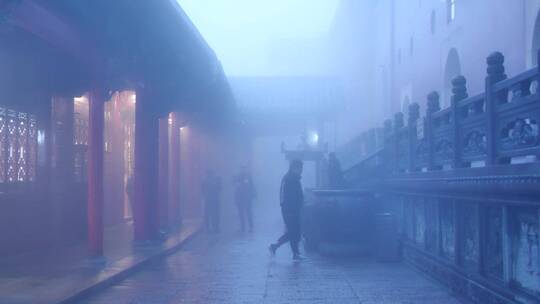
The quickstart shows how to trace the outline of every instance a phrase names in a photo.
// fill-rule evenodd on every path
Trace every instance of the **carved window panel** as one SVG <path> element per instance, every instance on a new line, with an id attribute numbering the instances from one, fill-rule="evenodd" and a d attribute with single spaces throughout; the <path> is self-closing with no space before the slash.
<path id="1" fill-rule="evenodd" d="M 87 156 L 88 134 L 88 120 L 84 117 L 82 117 L 75 112 L 74 127 L 74 177 L 77 182 L 82 182 L 86 180 L 87 172 L 86 173 L 87 163 Z"/>
<path id="2" fill-rule="evenodd" d="M 476 269 L 479 261 L 479 216 L 479 208 L 477 204 L 473 204 L 469 205 L 466 205 L 463 214 L 463 237 L 461 241 L 463 250 L 462 256 L 465 267 L 473 269 Z"/>
<path id="3" fill-rule="evenodd" d="M 37 122 L 35 116 L 26 113 L 4 108 L 0 108 L 0 183 L 11 183 L 35 181 L 36 176 L 37 156 Z"/>
<path id="4" fill-rule="evenodd" d="M 427 200 L 425 206 L 425 222 L 426 226 L 425 239 L 425 246 L 428 251 L 435 254 L 438 252 L 437 246 L 438 242 L 437 240 L 438 232 L 437 222 L 438 202 L 435 200 Z"/>
<path id="5" fill-rule="evenodd" d="M 89 125 L 89 105 L 87 96 L 79 97 L 74 99 L 74 113 L 73 128 L 74 132 L 73 136 L 74 152 L 74 177 L 75 181 L 81 183 L 87 180 L 87 168 L 88 158 L 87 154 Z"/>
<path id="6" fill-rule="evenodd" d="M 22 182 L 27 181 L 27 168 L 28 146 L 28 115 L 25 113 L 18 113 L 17 130 L 17 181 Z"/>
<path id="7" fill-rule="evenodd" d="M 487 138 L 486 134 L 483 129 L 472 129 L 469 133 L 465 134 L 462 144 L 462 157 L 468 157 L 485 156 L 487 153 Z"/>
<path id="8" fill-rule="evenodd" d="M 77 145 L 87 145 L 88 143 L 88 120 L 85 118 L 80 116 L 79 113 L 75 113 L 74 122 L 75 123 L 74 130 L 74 144 Z"/>
<path id="9" fill-rule="evenodd" d="M 444 138 L 435 144 L 434 154 L 437 163 L 443 163 L 451 161 L 453 157 L 454 153 L 454 145 L 452 141 L 446 138 Z"/>
<path id="10" fill-rule="evenodd" d="M 17 159 L 18 161 L 17 152 L 17 142 L 18 144 L 17 136 L 18 134 L 17 129 L 17 112 L 12 110 L 7 110 L 7 146 L 8 150 L 7 157 L 7 182 L 17 182 Z"/>
<path id="11" fill-rule="evenodd" d="M 514 208 L 511 212 L 510 228 L 511 244 L 511 254 L 512 260 L 511 264 L 512 274 L 512 284 L 530 293 L 540 294 L 540 257 L 539 253 L 540 248 L 539 243 L 539 212 L 538 208 Z"/>
<path id="12" fill-rule="evenodd" d="M 426 221 L 425 208 L 423 201 L 418 201 L 414 203 L 414 214 L 415 234 L 414 239 L 417 244 L 424 244 L 425 242 Z"/>
<path id="13" fill-rule="evenodd" d="M 405 199 L 404 202 L 404 218 L 405 234 L 408 240 L 414 241 L 415 237 L 415 231 L 414 210 L 412 207 L 412 203 Z"/>
<path id="14" fill-rule="evenodd" d="M 37 121 L 35 115 L 29 115 L 28 126 L 28 139 L 27 160 L 28 158 L 27 165 L 27 181 L 35 181 L 36 177 L 37 155 L 38 136 Z"/>
<path id="15" fill-rule="evenodd" d="M 127 172 L 127 176 L 132 176 L 134 169 L 134 142 L 135 138 L 134 133 L 134 124 L 128 122 L 124 127 L 124 155 L 125 167 Z"/>
<path id="16" fill-rule="evenodd" d="M 530 84 L 529 91 L 531 95 L 534 95 L 538 93 L 538 89 L 539 83 L 538 79 L 533 79 Z"/>
<path id="17" fill-rule="evenodd" d="M 7 137 L 7 133 L 8 133 L 7 129 L 6 108 L 0 108 L 0 183 L 6 182 L 7 178 L 6 174 L 7 170 L 7 166 L 6 161 L 9 150 L 8 151 Z"/>
<path id="18" fill-rule="evenodd" d="M 503 127 L 500 134 L 500 148 L 504 151 L 518 149 L 528 148 L 537 146 L 539 142 L 539 130 L 536 118 L 532 117 L 527 117 L 523 118 L 518 118 L 514 120 L 502 123 Z"/>
<path id="19" fill-rule="evenodd" d="M 494 207 L 490 207 L 486 208 L 486 218 L 485 241 L 485 250 L 488 254 L 484 257 L 484 270 L 485 274 L 503 280 L 503 231 L 502 208 L 503 207 L 498 206 Z"/>
<path id="20" fill-rule="evenodd" d="M 449 201 L 441 202 L 439 210 L 440 218 L 441 244 L 441 251 L 444 257 L 453 260 L 455 257 L 455 241 L 456 237 L 455 226 L 455 211 L 454 204 Z"/>
<path id="21" fill-rule="evenodd" d="M 114 104 L 111 100 L 111 102 L 106 102 L 104 106 L 105 107 L 104 120 L 105 127 L 104 132 L 104 148 L 105 152 L 112 152 L 113 132 L 111 132 L 111 129 L 114 128 L 114 124 L 112 122 L 112 113 L 114 109 Z M 114 97 L 113 100 L 115 99 Z"/>

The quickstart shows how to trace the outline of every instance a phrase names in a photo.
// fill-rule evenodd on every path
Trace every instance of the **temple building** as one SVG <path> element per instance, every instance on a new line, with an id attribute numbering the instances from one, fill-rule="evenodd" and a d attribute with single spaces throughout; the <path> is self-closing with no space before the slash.
<path id="1" fill-rule="evenodd" d="M 213 149 L 204 149 L 205 145 L 217 142 L 208 140 L 233 119 L 234 103 L 220 63 L 211 49 L 176 2 L 172 1 L 5 1 L 1 3 L 0 34 L 0 207 L 0 255 L 5 257 L 23 252 L 86 241 L 92 254 L 103 254 L 103 239 L 110 226 L 124 225 L 133 231 L 133 239 L 141 241 L 155 238 L 159 232 L 178 227 L 182 221 L 200 215 L 200 206 L 181 202 L 194 201 L 199 194 L 192 183 L 198 183 Z"/>

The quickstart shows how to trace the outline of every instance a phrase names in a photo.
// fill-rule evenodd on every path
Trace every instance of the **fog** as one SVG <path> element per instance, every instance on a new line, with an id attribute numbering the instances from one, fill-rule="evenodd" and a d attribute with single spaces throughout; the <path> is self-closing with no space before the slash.
<path id="1" fill-rule="evenodd" d="M 179 3 L 207 41 L 214 50 L 221 61 L 228 76 L 292 75 L 309 73 L 315 70 L 315 67 L 299 62 L 294 53 L 306 55 L 323 52 L 324 45 L 323 41 L 332 25 L 339 0 L 272 0 L 178 0 Z"/>
<path id="2" fill-rule="evenodd" d="M 220 60 L 227 75 L 239 110 L 247 129 L 252 130 L 251 159 L 251 168 L 262 201 L 277 211 L 279 183 L 288 165 L 280 147 L 283 142 L 287 149 L 296 149 L 300 142 L 300 136 L 304 133 L 321 135 L 321 143 L 316 142 L 316 149 L 323 148 L 324 142 L 335 141 L 329 136 L 322 136 L 335 133 L 335 123 L 322 118 L 320 114 L 344 103 L 341 81 L 330 68 L 331 38 L 337 12 L 341 1 L 337 0 L 273 0 L 231 0 L 226 1 L 204 0 L 177 0 Z M 316 186 L 316 167 L 314 162 L 306 162 L 303 183 L 305 187 L 312 188 Z M 329 125 L 325 130 L 320 126 Z"/>
<path id="3" fill-rule="evenodd" d="M 479 303 L 540 303 L 540 0 L 78 0 L 0 0 L 0 257 L 0 303 L 366 303 L 461 303 L 461 296 Z M 430 281 L 414 269 L 434 277 Z"/>

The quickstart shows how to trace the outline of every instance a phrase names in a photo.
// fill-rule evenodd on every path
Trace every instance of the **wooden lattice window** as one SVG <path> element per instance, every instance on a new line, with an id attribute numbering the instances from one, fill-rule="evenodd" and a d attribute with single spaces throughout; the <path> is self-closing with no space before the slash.
<path id="1" fill-rule="evenodd" d="M 84 182 L 87 178 L 87 174 L 86 170 L 88 161 L 87 158 L 88 136 L 88 121 L 86 117 L 80 115 L 80 113 L 75 113 L 74 122 L 74 174 L 76 182 Z"/>
<path id="2" fill-rule="evenodd" d="M 35 116 L 28 113 L 16 111 L 11 109 L 0 108 L 0 183 L 18 183 L 31 182 L 35 181 L 36 176 L 37 148 L 37 124 Z"/>

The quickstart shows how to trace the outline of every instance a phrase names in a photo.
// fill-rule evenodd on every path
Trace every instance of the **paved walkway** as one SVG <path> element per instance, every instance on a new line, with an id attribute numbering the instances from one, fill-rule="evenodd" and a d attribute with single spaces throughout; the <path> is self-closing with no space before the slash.
<path id="1" fill-rule="evenodd" d="M 299 262 L 293 262 L 288 248 L 281 248 L 276 257 L 270 258 L 266 248 L 268 244 L 280 231 L 273 233 L 215 235 L 201 234 L 187 244 L 182 250 L 171 256 L 148 265 L 144 270 L 135 274 L 124 281 L 81 302 L 85 304 L 140 303 L 150 304 L 161 303 L 225 303 L 229 304 L 254 303 L 326 303 L 337 304 L 360 303 L 456 304 L 462 303 L 450 295 L 448 291 L 433 281 L 402 264 L 381 264 L 368 259 L 340 259 L 323 257 L 315 253 L 309 253 L 306 260 Z"/>
<path id="2" fill-rule="evenodd" d="M 104 251 L 105 257 L 101 259 L 89 259 L 86 245 L 82 244 L 40 252 L 31 253 L 0 260 L 0 303 L 13 304 L 33 304 L 58 303 L 89 291 L 99 286 L 108 285 L 110 281 L 115 281 L 139 267 L 150 261 L 175 250 L 182 243 L 197 231 L 201 223 L 195 222 L 188 222 L 180 232 L 170 234 L 166 240 L 134 246 L 132 240 L 132 225 L 128 224 L 110 229 L 105 233 Z"/>

